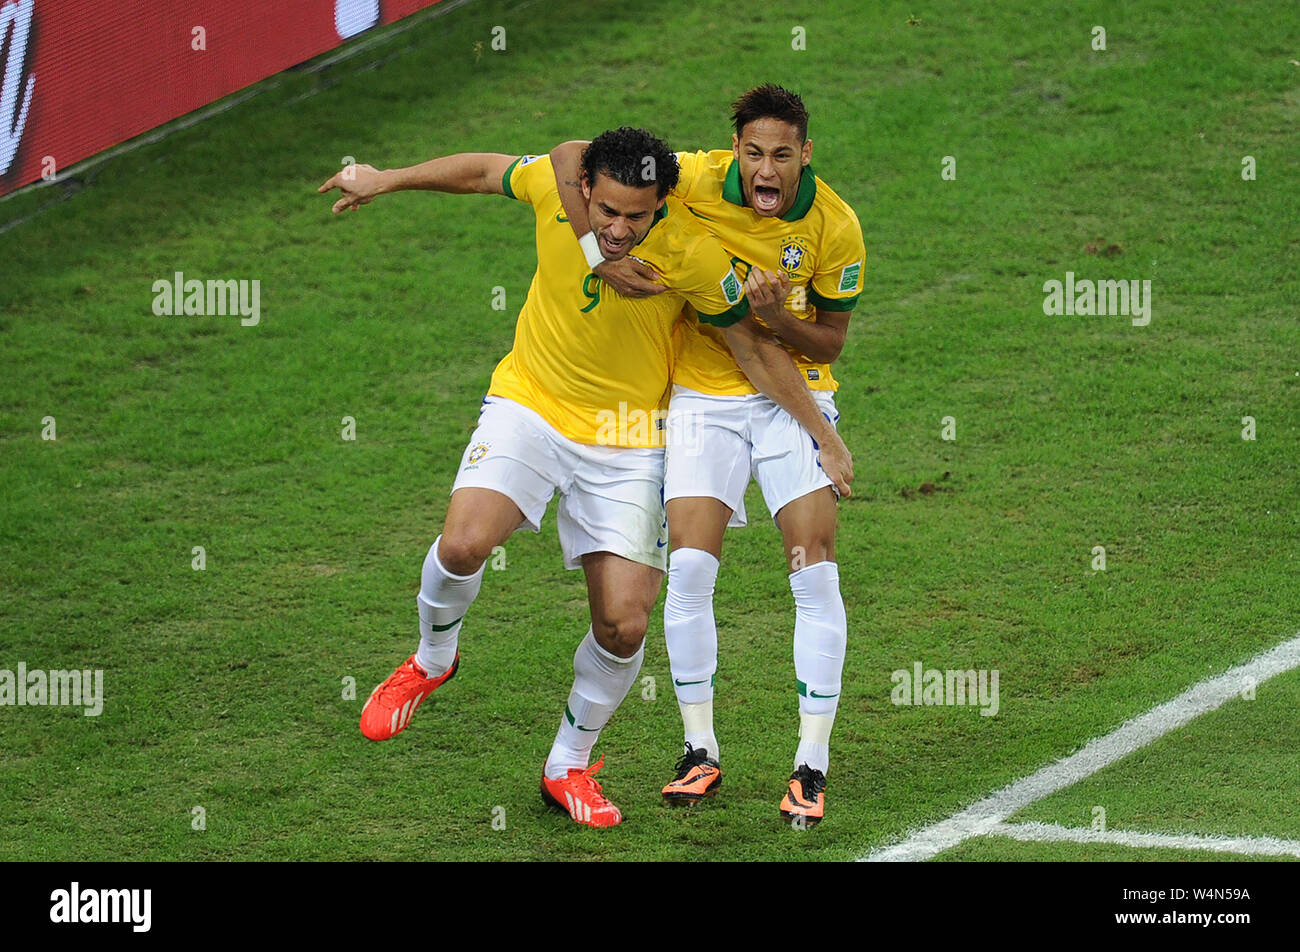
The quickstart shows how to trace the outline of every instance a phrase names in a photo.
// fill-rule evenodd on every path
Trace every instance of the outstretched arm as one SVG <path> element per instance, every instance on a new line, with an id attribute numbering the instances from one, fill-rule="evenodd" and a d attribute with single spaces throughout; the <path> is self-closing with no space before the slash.
<path id="1" fill-rule="evenodd" d="M 822 414 L 789 354 L 768 331 L 749 316 L 724 329 L 724 335 L 737 363 L 755 387 L 791 414 L 810 435 L 818 447 L 821 466 L 843 498 L 852 495 L 849 486 L 854 477 L 851 454 L 831 422 Z"/>
<path id="2" fill-rule="evenodd" d="M 502 176 L 517 157 L 494 153 L 462 153 L 433 159 L 415 166 L 380 171 L 369 165 L 352 165 L 337 173 L 318 188 L 320 194 L 338 187 L 343 195 L 333 206 L 333 212 L 337 214 L 349 208 L 355 210 L 381 194 L 405 190 L 432 190 L 458 194 L 503 194 Z"/>
<path id="3" fill-rule="evenodd" d="M 556 146 L 550 154 L 555 173 L 558 191 L 566 215 L 578 240 L 591 233 L 586 201 L 581 188 L 581 157 L 588 144 L 586 140 L 570 140 Z M 615 262 L 604 262 L 596 248 L 588 256 L 588 263 L 594 273 L 617 292 L 629 297 L 646 297 L 656 295 L 666 290 L 653 269 L 629 256 Z M 594 247 L 594 241 L 587 243 Z"/>

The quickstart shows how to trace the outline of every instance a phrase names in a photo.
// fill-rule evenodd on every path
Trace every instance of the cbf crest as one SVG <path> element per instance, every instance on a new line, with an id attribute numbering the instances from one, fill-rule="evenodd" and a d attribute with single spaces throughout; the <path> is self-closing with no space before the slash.
<path id="1" fill-rule="evenodd" d="M 782 241 L 780 248 L 779 261 L 781 269 L 792 275 L 799 271 L 804 261 L 809 248 L 803 238 L 796 237 L 788 237 Z"/>

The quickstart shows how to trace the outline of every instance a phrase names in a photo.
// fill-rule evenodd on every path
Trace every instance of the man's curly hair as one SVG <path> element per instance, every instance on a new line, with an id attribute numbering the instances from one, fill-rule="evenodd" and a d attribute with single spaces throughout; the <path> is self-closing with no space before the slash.
<path id="1" fill-rule="evenodd" d="M 662 199 L 678 183 L 679 171 L 675 155 L 665 142 L 644 130 L 628 127 L 605 131 L 589 143 L 582 157 L 582 170 L 588 182 L 594 184 L 597 174 L 604 174 L 624 185 L 640 188 L 657 186 L 657 198 Z"/>

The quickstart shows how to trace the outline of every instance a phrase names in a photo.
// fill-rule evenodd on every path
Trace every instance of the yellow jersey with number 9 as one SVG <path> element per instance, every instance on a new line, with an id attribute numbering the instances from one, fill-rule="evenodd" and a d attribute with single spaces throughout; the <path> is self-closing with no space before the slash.
<path id="1" fill-rule="evenodd" d="M 549 156 L 520 156 L 502 177 L 504 194 L 530 203 L 535 211 L 537 268 L 517 322 L 513 348 L 495 368 L 488 394 L 510 398 L 534 410 L 565 437 L 584 444 L 636 447 L 662 447 L 673 360 L 672 332 L 688 302 L 701 320 L 726 327 L 749 313 L 741 281 L 723 247 L 676 199 L 669 196 L 646 235 L 631 253 L 657 270 L 670 290 L 651 298 L 635 299 L 617 295 L 591 272 L 563 209 Z"/>
<path id="2" fill-rule="evenodd" d="M 760 217 L 745 202 L 737 164 L 730 150 L 678 154 L 681 176 L 672 194 L 682 199 L 694 218 L 722 242 L 742 280 L 752 267 L 788 274 L 792 288 L 785 307 L 800 320 L 815 320 L 816 311 L 852 311 L 861 292 L 865 249 L 859 222 L 851 207 L 815 175 L 811 166 L 804 168 L 793 207 L 781 218 Z M 706 325 L 684 327 L 679 340 L 674 382 L 706 394 L 735 395 L 757 392 L 739 368 L 720 334 Z M 839 389 L 828 364 L 816 362 L 787 347 L 811 390 Z"/>

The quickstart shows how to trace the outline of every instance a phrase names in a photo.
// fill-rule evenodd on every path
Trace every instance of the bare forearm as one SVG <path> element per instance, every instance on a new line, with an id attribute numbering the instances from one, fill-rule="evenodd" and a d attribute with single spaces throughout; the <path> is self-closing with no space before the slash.
<path id="1" fill-rule="evenodd" d="M 800 319 L 788 310 L 783 308 L 781 318 L 767 322 L 773 333 L 783 342 L 813 361 L 820 363 L 832 363 L 839 357 L 844 341 L 844 334 L 840 329 L 811 320 Z"/>
<path id="2" fill-rule="evenodd" d="M 500 177 L 503 164 L 508 164 L 509 156 L 493 153 L 461 153 L 430 160 L 414 166 L 384 171 L 382 189 L 384 193 L 405 190 L 432 190 L 457 194 L 484 193 L 502 193 Z"/>
<path id="3" fill-rule="evenodd" d="M 791 414 L 816 441 L 823 442 L 831 425 L 822 414 L 812 397 L 802 375 L 787 352 L 774 338 L 757 328 L 747 329 L 739 325 L 726 333 L 727 341 L 738 364 L 755 388 Z"/>
<path id="4" fill-rule="evenodd" d="M 586 202 L 581 189 L 581 156 L 588 143 L 580 140 L 570 140 L 556 146 L 550 154 L 556 178 L 558 192 L 566 215 L 576 236 L 581 237 L 591 231 Z"/>

